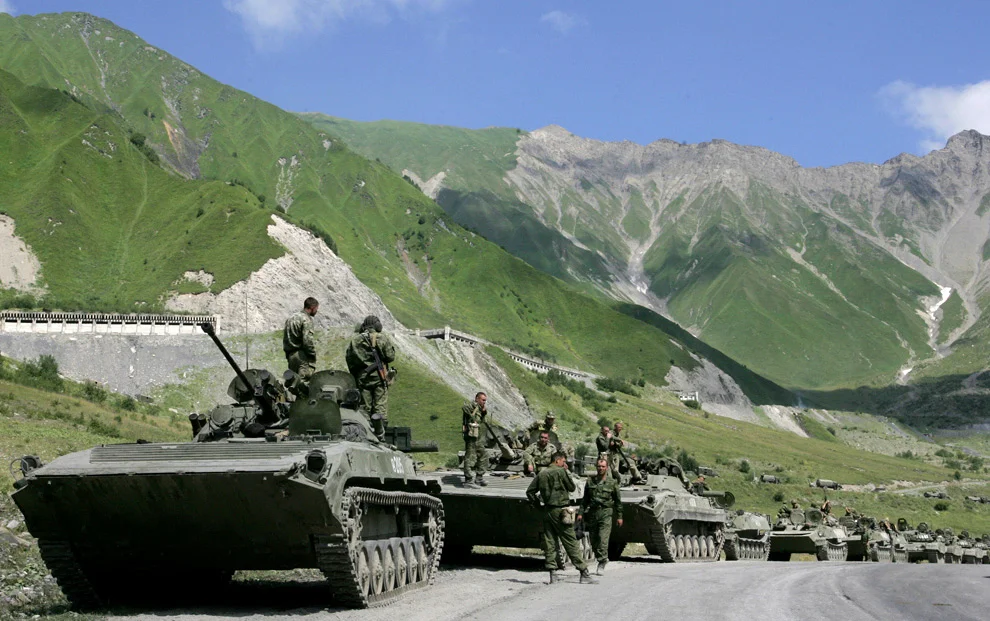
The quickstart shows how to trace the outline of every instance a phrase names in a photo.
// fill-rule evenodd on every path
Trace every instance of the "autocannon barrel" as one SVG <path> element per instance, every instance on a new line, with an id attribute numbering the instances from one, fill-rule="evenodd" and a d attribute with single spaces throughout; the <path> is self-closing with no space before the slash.
<path id="1" fill-rule="evenodd" d="M 716 491 L 706 490 L 699 493 L 700 496 L 716 499 L 716 503 L 721 507 L 727 509 L 732 507 L 735 501 L 734 496 L 731 492 L 725 491 Z"/>
<path id="2" fill-rule="evenodd" d="M 404 449 L 403 452 L 411 453 L 428 452 L 439 452 L 439 447 L 437 441 L 412 441 L 408 448 Z"/>

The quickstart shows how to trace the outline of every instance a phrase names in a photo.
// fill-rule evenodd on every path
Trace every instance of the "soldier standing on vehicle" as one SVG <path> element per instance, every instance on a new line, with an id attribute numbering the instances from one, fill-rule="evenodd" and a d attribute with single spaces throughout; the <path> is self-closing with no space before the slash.
<path id="1" fill-rule="evenodd" d="M 619 484 L 610 474 L 607 459 L 599 458 L 596 463 L 598 474 L 589 476 L 586 482 L 582 504 L 583 519 L 598 563 L 596 573 L 600 575 L 604 573 L 608 560 L 609 541 L 614 517 L 617 527 L 623 526 L 622 507 Z"/>
<path id="2" fill-rule="evenodd" d="M 549 433 L 546 431 L 542 431 L 537 442 L 526 449 L 524 453 L 524 472 L 529 476 L 534 476 L 552 463 L 553 454 L 559 449 L 549 442 Z"/>
<path id="3" fill-rule="evenodd" d="M 641 479 L 639 471 L 634 462 L 627 458 L 623 459 L 623 448 L 626 442 L 620 437 L 623 430 L 623 423 L 617 420 L 614 425 L 612 436 L 609 441 L 609 465 L 612 472 L 613 476 L 617 481 L 621 481 L 619 471 L 620 463 L 626 463 L 633 481 L 638 481 Z"/>
<path id="4" fill-rule="evenodd" d="M 580 572 L 580 583 L 595 583 L 581 554 L 574 530 L 575 512 L 571 506 L 570 495 L 576 487 L 566 466 L 566 455 L 558 450 L 553 456 L 553 463 L 547 468 L 541 471 L 530 484 L 526 493 L 530 503 L 541 510 L 543 531 L 542 536 L 542 545 L 545 557 L 545 567 L 549 571 L 550 585 L 557 582 L 557 561 L 556 557 L 557 543 L 561 545 L 573 564 Z"/>
<path id="5" fill-rule="evenodd" d="M 485 392 L 478 392 L 473 402 L 466 403 L 462 408 L 462 431 L 465 443 L 464 466 L 464 485 L 473 485 L 476 481 L 479 486 L 487 486 L 487 482 L 483 478 L 488 466 L 488 455 L 481 438 L 481 427 L 488 413 L 486 406 L 487 396 Z"/>
<path id="6" fill-rule="evenodd" d="M 378 317 L 369 314 L 357 329 L 345 352 L 345 360 L 349 371 L 353 376 L 360 392 L 365 409 L 369 415 L 374 432 L 379 439 L 383 439 L 385 429 L 388 425 L 388 388 L 394 378 L 394 370 L 387 366 L 395 360 L 395 347 L 388 335 L 384 333 L 382 323 Z"/>
<path id="7" fill-rule="evenodd" d="M 287 361 L 287 367 L 296 375 L 287 379 L 287 388 L 296 394 L 308 392 L 308 380 L 315 372 L 316 355 L 313 322 L 313 317 L 318 313 L 319 303 L 314 297 L 309 297 L 304 300 L 303 310 L 289 317 L 284 324 L 283 339 L 283 348 Z"/>
<path id="8" fill-rule="evenodd" d="M 612 435 L 609 425 L 602 425 L 600 434 L 596 438 L 596 449 L 597 447 L 599 457 L 605 457 L 606 461 L 608 460 L 610 442 Z"/>

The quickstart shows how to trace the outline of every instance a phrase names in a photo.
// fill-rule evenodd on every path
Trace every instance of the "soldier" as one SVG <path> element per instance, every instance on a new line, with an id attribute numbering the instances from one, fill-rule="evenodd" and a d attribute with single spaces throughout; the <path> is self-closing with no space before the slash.
<path id="1" fill-rule="evenodd" d="M 600 433 L 596 438 L 596 449 L 597 447 L 599 457 L 605 456 L 607 462 L 609 451 L 609 445 L 612 435 L 609 425 L 602 425 Z"/>
<path id="2" fill-rule="evenodd" d="M 487 469 L 489 458 L 483 442 L 480 441 L 481 433 L 480 429 L 488 413 L 486 408 L 487 396 L 485 392 L 478 392 L 473 402 L 466 403 L 462 408 L 462 431 L 465 443 L 464 468 L 464 485 L 474 485 L 476 475 L 477 485 L 488 486 L 483 477 Z"/>
<path id="3" fill-rule="evenodd" d="M 558 449 L 549 442 L 549 433 L 546 431 L 542 431 L 537 442 L 525 450 L 524 455 L 524 471 L 527 476 L 534 476 L 552 463 L 552 456 Z"/>
<path id="4" fill-rule="evenodd" d="M 346 350 L 345 357 L 349 372 L 353 375 L 360 391 L 365 408 L 369 415 L 374 432 L 379 439 L 383 439 L 385 429 L 388 425 L 388 388 L 394 376 L 394 370 L 387 368 L 395 359 L 395 347 L 388 335 L 382 332 L 383 328 L 380 319 L 373 315 L 368 315 L 357 329 Z"/>
<path id="5" fill-rule="evenodd" d="M 287 379 L 287 387 L 295 394 L 306 394 L 308 390 L 308 380 L 315 372 L 316 355 L 313 324 L 313 317 L 318 313 L 319 303 L 314 297 L 309 297 L 304 300 L 303 310 L 285 320 L 283 335 L 283 348 L 287 361 L 288 369 L 296 375 Z"/>
<path id="6" fill-rule="evenodd" d="M 704 475 L 699 475 L 692 483 L 691 487 L 693 492 L 697 494 L 709 490 L 706 480 Z"/>
<path id="7" fill-rule="evenodd" d="M 542 510 L 543 516 L 542 546 L 545 556 L 545 566 L 549 573 L 550 584 L 557 582 L 557 568 L 556 551 L 558 542 L 563 548 L 573 564 L 580 572 L 580 583 L 596 583 L 590 574 L 582 557 L 575 533 L 573 521 L 569 516 L 573 516 L 569 494 L 577 488 L 566 467 L 566 455 L 558 450 L 553 456 L 553 463 L 547 468 L 541 471 L 530 484 L 526 493 L 531 504 Z"/>
<path id="8" fill-rule="evenodd" d="M 624 440 L 620 436 L 623 429 L 623 423 L 617 420 L 614 425 L 614 430 L 609 441 L 609 463 L 613 476 L 617 481 L 621 480 L 619 472 L 620 462 L 626 463 L 633 481 L 637 481 L 641 480 L 640 474 L 637 467 L 631 460 L 623 459 L 623 454 L 622 450 L 625 444 Z"/>
<path id="9" fill-rule="evenodd" d="M 622 506 L 618 481 L 610 476 L 607 459 L 599 458 L 596 463 L 598 473 L 587 478 L 582 505 L 582 511 L 586 529 L 589 533 L 593 550 L 598 563 L 596 570 L 597 575 L 603 574 L 608 561 L 609 540 L 614 516 L 616 525 L 620 527 L 623 525 Z"/>

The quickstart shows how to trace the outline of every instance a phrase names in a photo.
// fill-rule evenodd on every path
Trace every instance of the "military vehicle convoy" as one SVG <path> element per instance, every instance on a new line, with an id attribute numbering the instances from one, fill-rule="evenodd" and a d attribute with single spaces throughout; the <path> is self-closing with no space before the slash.
<path id="1" fill-rule="evenodd" d="M 770 549 L 770 535 L 772 527 L 768 515 L 748 512 L 739 509 L 727 524 L 724 548 L 726 561 L 751 560 L 764 561 L 768 560 Z"/>
<path id="2" fill-rule="evenodd" d="M 847 561 L 850 542 L 858 539 L 849 535 L 837 521 L 828 519 L 819 509 L 811 508 L 806 512 L 798 507 L 788 513 L 779 515 L 771 533 L 769 561 L 789 561 L 793 553 L 814 554 L 819 561 Z"/>
<path id="3" fill-rule="evenodd" d="M 195 442 L 105 445 L 61 457 L 47 465 L 24 459 L 13 497 L 48 567 L 73 607 L 90 608 L 123 603 L 149 603 L 166 593 L 171 603 L 184 594 L 209 591 L 229 580 L 235 570 L 317 568 L 326 576 L 335 605 L 372 607 L 433 583 L 444 544 L 445 516 L 436 481 L 420 476 L 411 457 L 377 440 L 358 406 L 360 396 L 347 372 L 323 371 L 312 376 L 307 395 L 288 404 L 282 385 L 264 370 L 241 371 L 208 325 L 203 324 L 237 374 L 227 393 L 236 401 L 191 418 Z"/>

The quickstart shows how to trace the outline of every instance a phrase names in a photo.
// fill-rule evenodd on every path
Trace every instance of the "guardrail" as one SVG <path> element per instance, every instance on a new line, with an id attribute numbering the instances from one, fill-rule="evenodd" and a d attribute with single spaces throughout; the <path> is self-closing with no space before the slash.
<path id="1" fill-rule="evenodd" d="M 216 330 L 219 317 L 211 315 L 130 314 L 53 312 L 0 311 L 0 332 L 15 333 L 115 334 L 132 335 L 172 335 L 200 333 L 199 325 L 203 323 L 211 323 Z"/>
<path id="2" fill-rule="evenodd" d="M 592 380 L 601 376 L 554 364 L 526 356 L 502 346 L 473 335 L 453 330 L 448 325 L 441 329 L 416 330 L 416 334 L 424 338 L 466 343 L 472 347 L 479 344 L 487 346 L 494 346 L 500 348 L 514 360 L 526 367 L 541 372 L 547 372 L 555 370 L 567 376 L 581 380 Z"/>

